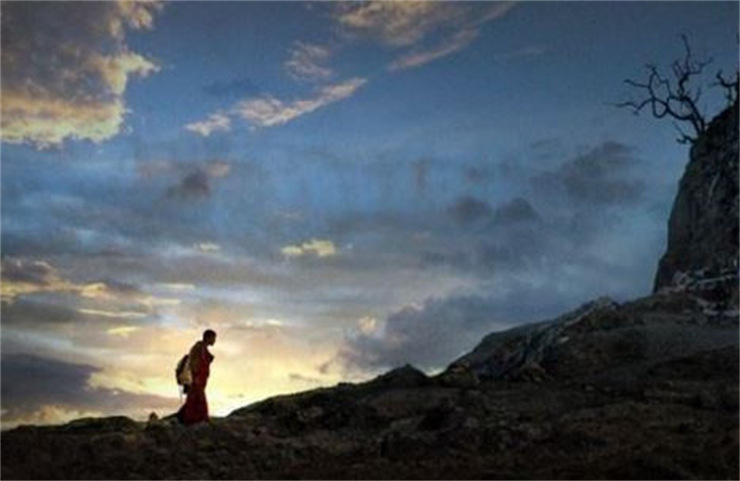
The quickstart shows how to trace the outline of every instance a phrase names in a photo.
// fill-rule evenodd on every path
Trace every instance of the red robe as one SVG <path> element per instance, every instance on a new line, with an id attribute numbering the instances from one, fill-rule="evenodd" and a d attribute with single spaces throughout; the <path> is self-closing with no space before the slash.
<path id="1" fill-rule="evenodd" d="M 208 404 L 206 399 L 205 390 L 210 371 L 210 364 L 213 360 L 214 356 L 209 352 L 205 344 L 201 340 L 190 350 L 192 373 L 192 383 L 188 388 L 187 396 L 185 404 L 181 407 L 177 414 L 177 418 L 185 425 L 193 424 L 209 420 Z M 198 360 L 194 362 L 197 357 Z"/>

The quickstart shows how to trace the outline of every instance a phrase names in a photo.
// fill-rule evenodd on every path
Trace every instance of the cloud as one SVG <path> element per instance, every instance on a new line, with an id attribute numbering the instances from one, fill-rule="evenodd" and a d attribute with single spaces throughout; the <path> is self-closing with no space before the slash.
<path id="1" fill-rule="evenodd" d="M 420 1 L 416 2 L 398 2 L 372 1 L 371 2 L 337 3 L 334 12 L 335 21 L 350 33 L 375 39 L 384 45 L 401 54 L 388 65 L 388 70 L 400 70 L 420 66 L 462 50 L 478 37 L 480 28 L 484 24 L 502 17 L 516 4 L 512 2 L 497 2 L 486 5 L 474 5 L 449 2 Z"/>
<path id="2" fill-rule="evenodd" d="M 238 117 L 247 121 L 253 129 L 279 126 L 331 104 L 347 99 L 356 93 L 368 81 L 363 78 L 356 77 L 342 82 L 321 86 L 313 97 L 290 101 L 285 101 L 270 95 L 266 95 L 239 101 L 228 111 L 228 115 L 220 111 L 209 116 L 206 120 L 185 125 L 186 129 L 206 136 L 215 130 L 224 130 L 229 128 L 232 117 Z"/>
<path id="3" fill-rule="evenodd" d="M 349 371 L 356 370 L 370 372 L 396 367 L 408 363 L 423 369 L 432 370 L 442 367 L 473 347 L 484 335 L 492 331 L 509 327 L 522 317 L 507 318 L 503 308 L 513 303 L 511 298 L 496 299 L 492 297 L 470 296 L 453 296 L 445 298 L 430 298 L 420 305 L 408 305 L 390 315 L 371 330 L 361 328 L 348 336 L 339 351 L 336 361 L 341 367 Z"/>
<path id="4" fill-rule="evenodd" d="M 494 221 L 500 225 L 504 225 L 525 222 L 536 222 L 542 219 L 528 200 L 521 197 L 518 197 L 497 207 L 494 213 Z"/>
<path id="5" fill-rule="evenodd" d="M 44 261 L 35 261 L 19 258 L 7 258 L 2 260 L 2 307 L 3 321 L 11 324 L 40 323 L 59 323 L 83 321 L 86 316 L 94 320 L 109 318 L 114 319 L 151 319 L 160 309 L 178 305 L 179 299 L 152 295 L 133 285 L 108 279 L 91 282 L 76 282 L 62 277 L 54 266 Z"/>
<path id="6" fill-rule="evenodd" d="M 169 412 L 177 408 L 177 399 L 145 394 L 135 394 L 124 390 L 93 387 L 89 384 L 90 378 L 100 370 L 92 365 L 66 362 L 28 354 L 2 354 L 2 388 L 3 410 L 2 423 L 4 428 L 26 422 L 58 423 L 68 421 L 82 413 L 101 413 L 136 414 L 143 416 L 152 410 Z"/>
<path id="7" fill-rule="evenodd" d="M 479 32 L 474 29 L 464 29 L 445 39 L 440 44 L 428 49 L 419 51 L 415 51 L 402 55 L 391 62 L 387 68 L 392 71 L 401 70 L 421 66 L 439 58 L 445 57 L 462 49 L 468 45 L 479 36 Z"/>
<path id="8" fill-rule="evenodd" d="M 94 309 L 83 309 L 78 310 L 80 313 L 98 317 L 114 318 L 129 319 L 139 319 L 148 317 L 148 313 L 138 312 L 116 311 L 109 311 Z"/>
<path id="9" fill-rule="evenodd" d="M 331 54 L 330 50 L 326 47 L 319 45 L 297 41 L 294 45 L 290 52 L 290 56 L 284 65 L 289 75 L 295 79 L 305 81 L 310 81 L 325 80 L 333 76 L 334 72 L 326 64 Z"/>
<path id="10" fill-rule="evenodd" d="M 336 5 L 335 18 L 339 24 L 354 32 L 375 38 L 388 46 L 399 47 L 413 45 L 440 28 L 452 24 L 461 24 L 464 20 L 464 10 L 447 3 L 439 3 L 430 1 L 408 2 L 394 2 L 372 1 L 371 2 L 341 3 Z"/>
<path id="11" fill-rule="evenodd" d="M 197 133 L 202 136 L 206 137 L 210 136 L 213 132 L 229 132 L 231 125 L 231 121 L 229 117 L 222 112 L 217 112 L 212 114 L 205 120 L 199 122 L 195 122 L 185 125 L 185 130 Z"/>
<path id="12" fill-rule="evenodd" d="M 168 188 L 167 193 L 167 197 L 175 199 L 188 200 L 197 200 L 210 197 L 212 191 L 211 182 L 212 179 L 225 177 L 230 173 L 231 167 L 229 163 L 221 161 L 213 161 L 186 174 L 182 177 L 178 183 Z"/>
<path id="13" fill-rule="evenodd" d="M 202 252 L 209 253 L 219 252 L 221 249 L 220 245 L 219 245 L 215 243 L 207 242 L 203 242 L 205 243 L 198 243 L 195 247 Z"/>
<path id="14" fill-rule="evenodd" d="M 21 299 L 11 304 L 3 304 L 1 309 L 2 317 L 3 329 L 9 329 L 13 327 L 25 327 L 47 328 L 51 326 L 65 325 L 81 323 L 84 321 L 81 314 L 76 309 L 45 300 L 35 300 Z"/>
<path id="15" fill-rule="evenodd" d="M 126 338 L 131 334 L 141 329 L 141 326 L 132 326 L 124 325 L 108 329 L 107 331 L 108 335 L 119 336 Z"/>
<path id="16" fill-rule="evenodd" d="M 476 198 L 471 196 L 463 196 L 453 203 L 448 209 L 448 213 L 453 219 L 462 224 L 469 224 L 488 217 L 492 214 L 492 210 L 488 202 Z"/>
<path id="17" fill-rule="evenodd" d="M 221 178 L 225 177 L 229 174 L 231 170 L 231 166 L 228 162 L 222 161 L 211 161 L 205 165 L 205 171 L 210 177 L 215 178 Z"/>
<path id="18" fill-rule="evenodd" d="M 171 187 L 167 191 L 167 196 L 171 198 L 188 199 L 196 199 L 209 197 L 211 192 L 210 182 L 208 174 L 202 170 L 198 169 L 182 178 L 179 183 Z"/>
<path id="19" fill-rule="evenodd" d="M 1 294 L 3 303 L 12 303 L 20 296 L 41 292 L 73 292 L 80 291 L 81 287 L 67 280 L 61 278 L 56 268 L 46 261 L 40 261 L 17 258 L 7 257 L 2 260 L 2 277 Z"/>
<path id="20" fill-rule="evenodd" d="M 323 384 L 324 380 L 317 377 L 310 376 L 306 376 L 301 374 L 295 373 L 289 373 L 289 379 L 297 383 L 309 385 L 318 385 Z"/>
<path id="21" fill-rule="evenodd" d="M 462 173 L 462 177 L 465 181 L 467 183 L 471 185 L 481 185 L 491 183 L 495 178 L 491 168 L 487 166 L 482 166 L 471 165 L 464 167 Z"/>
<path id="22" fill-rule="evenodd" d="M 532 177 L 531 181 L 537 187 L 553 192 L 562 191 L 574 202 L 583 202 L 597 205 L 622 203 L 629 204 L 639 201 L 646 188 L 645 183 L 632 175 L 631 169 L 640 162 L 634 155 L 634 149 L 618 142 L 607 141 L 576 157 L 562 164 L 558 169 L 538 174 Z"/>
<path id="23" fill-rule="evenodd" d="M 290 258 L 301 257 L 309 255 L 313 255 L 320 258 L 329 257 L 333 256 L 337 254 L 337 249 L 331 240 L 325 240 L 313 239 L 298 245 L 289 245 L 282 248 L 281 252 L 285 257 Z"/>
<path id="24" fill-rule="evenodd" d="M 290 102 L 286 102 L 269 95 L 258 98 L 241 101 L 234 108 L 235 113 L 250 123 L 253 128 L 260 127 L 270 127 L 282 125 L 304 115 L 331 104 L 348 98 L 355 94 L 357 90 L 366 83 L 366 79 L 360 78 L 353 78 L 346 81 L 322 87 L 314 97 Z"/>
<path id="25" fill-rule="evenodd" d="M 117 135 L 121 130 L 127 110 L 124 97 L 128 82 L 132 76 L 145 77 L 159 70 L 155 62 L 131 50 L 126 43 L 126 30 L 152 29 L 155 14 L 163 7 L 159 2 L 14 2 L 3 6 L 2 27 L 2 139 L 9 143 L 28 143 L 40 148 L 58 146 L 66 139 L 90 140 L 98 143 Z"/>

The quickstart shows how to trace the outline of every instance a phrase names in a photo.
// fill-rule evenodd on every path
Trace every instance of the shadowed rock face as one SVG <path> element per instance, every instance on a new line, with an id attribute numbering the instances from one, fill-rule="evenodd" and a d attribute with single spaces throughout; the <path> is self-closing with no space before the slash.
<path id="1" fill-rule="evenodd" d="M 738 250 L 738 101 L 718 115 L 691 148 L 690 159 L 680 183 L 669 221 L 667 250 L 659 264 L 654 284 L 655 291 L 686 280 L 686 276 L 702 279 L 731 275 L 735 277 L 730 281 L 737 283 Z"/>

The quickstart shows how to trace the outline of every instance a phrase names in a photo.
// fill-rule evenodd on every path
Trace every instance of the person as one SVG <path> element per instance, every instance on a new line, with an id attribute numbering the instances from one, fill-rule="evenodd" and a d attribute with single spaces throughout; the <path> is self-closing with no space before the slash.
<path id="1" fill-rule="evenodd" d="M 210 372 L 210 365 L 215 357 L 209 352 L 208 347 L 214 345 L 216 340 L 216 335 L 215 331 L 208 329 L 203 333 L 202 340 L 195 343 L 189 353 L 189 363 L 192 376 L 192 382 L 188 388 L 186 402 L 177 413 L 177 417 L 180 422 L 186 425 L 209 421 L 209 417 L 208 406 L 205 391 L 207 382 Z"/>

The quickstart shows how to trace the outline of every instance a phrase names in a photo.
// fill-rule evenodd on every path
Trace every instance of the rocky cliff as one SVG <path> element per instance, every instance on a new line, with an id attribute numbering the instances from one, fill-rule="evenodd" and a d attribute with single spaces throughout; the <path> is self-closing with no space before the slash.
<path id="1" fill-rule="evenodd" d="M 660 261 L 654 284 L 654 290 L 698 281 L 728 276 L 733 276 L 727 281 L 737 283 L 738 250 L 738 102 L 721 112 L 710 124 L 705 133 L 698 138 L 690 150 L 690 159 L 682 178 L 669 220 L 667 250 Z"/>

